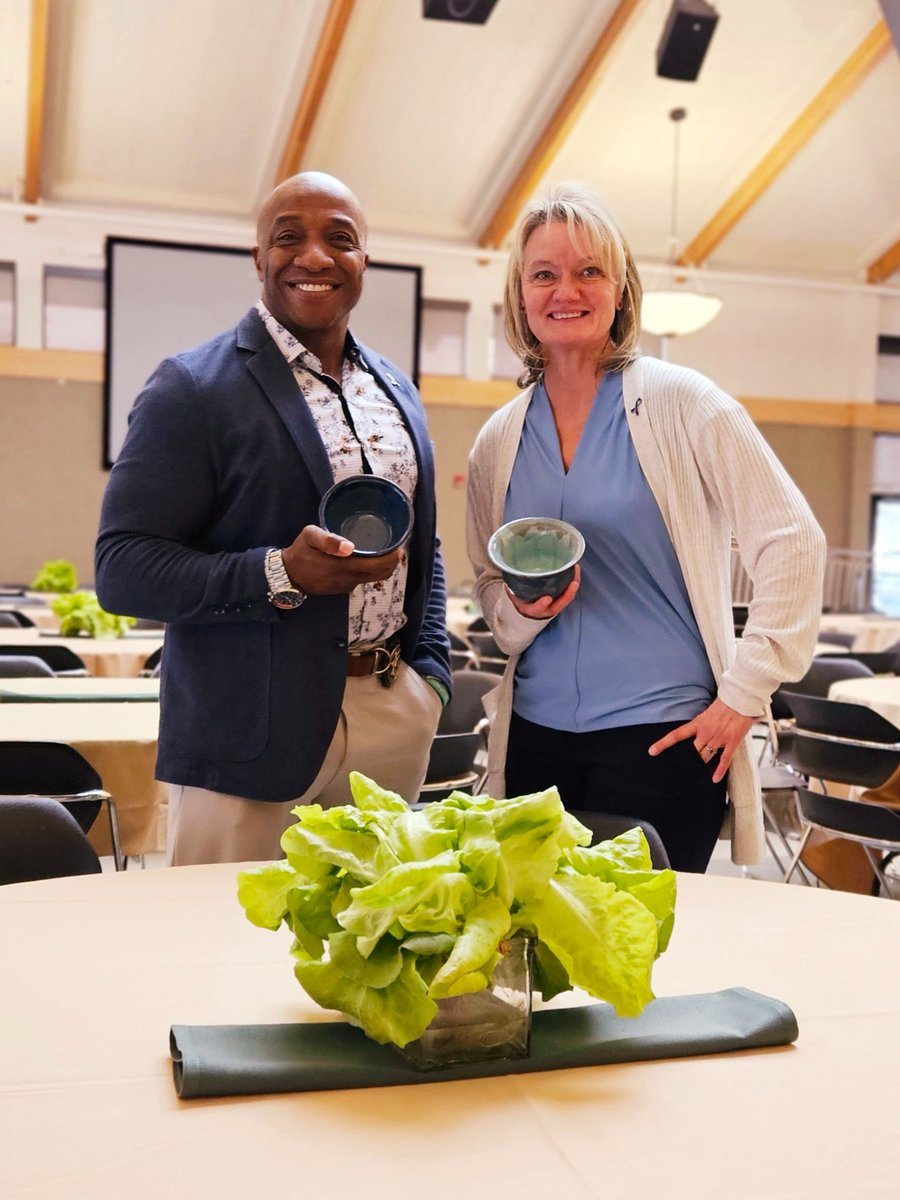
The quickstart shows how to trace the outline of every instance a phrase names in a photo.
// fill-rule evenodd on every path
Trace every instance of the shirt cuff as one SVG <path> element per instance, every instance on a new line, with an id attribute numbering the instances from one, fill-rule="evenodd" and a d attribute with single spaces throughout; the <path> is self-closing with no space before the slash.
<path id="1" fill-rule="evenodd" d="M 424 677 L 426 683 L 428 683 L 437 694 L 441 700 L 442 708 L 446 706 L 450 699 L 450 693 L 445 684 L 437 677 L 428 675 Z"/>

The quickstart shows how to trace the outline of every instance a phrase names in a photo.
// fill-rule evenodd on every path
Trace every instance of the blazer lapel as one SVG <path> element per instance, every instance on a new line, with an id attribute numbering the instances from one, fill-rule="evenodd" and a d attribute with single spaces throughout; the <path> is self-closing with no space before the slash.
<path id="1" fill-rule="evenodd" d="M 297 386 L 296 381 L 278 346 L 266 331 L 256 312 L 252 310 L 238 327 L 238 346 L 253 353 L 246 365 L 283 422 L 317 488 L 322 495 L 332 486 L 334 479 L 328 456 L 311 413 Z"/>

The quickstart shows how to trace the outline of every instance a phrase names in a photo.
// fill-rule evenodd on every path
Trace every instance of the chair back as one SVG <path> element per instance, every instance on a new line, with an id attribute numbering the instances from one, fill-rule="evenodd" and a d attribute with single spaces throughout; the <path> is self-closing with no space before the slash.
<path id="1" fill-rule="evenodd" d="M 101 873 L 99 858 L 77 822 L 58 801 L 42 796 L 0 797 L 0 885 L 68 876 Z"/>
<path id="2" fill-rule="evenodd" d="M 31 655 L 0 655 L 0 678 L 50 677 L 54 677 L 55 673 L 45 660 Z"/>
<path id="3" fill-rule="evenodd" d="M 476 731 L 486 719 L 482 698 L 499 684 L 495 676 L 471 670 L 454 670 L 452 674 L 452 697 L 442 711 L 438 727 L 438 734 L 469 732 Z"/>
<path id="4" fill-rule="evenodd" d="M 666 849 L 658 832 L 652 824 L 644 820 L 623 815 L 583 810 L 568 810 L 572 816 L 592 832 L 592 845 L 615 837 L 637 826 L 641 828 L 648 843 L 653 868 L 658 870 L 670 868 L 670 864 Z"/>
<path id="5" fill-rule="evenodd" d="M 785 691 L 784 698 L 796 720 L 790 747 L 779 755 L 802 774 L 826 781 L 869 788 L 880 787 L 900 765 L 900 729 L 866 706 Z"/>
<path id="6" fill-rule="evenodd" d="M 161 645 L 149 654 L 145 660 L 141 673 L 143 676 L 146 672 L 148 675 L 161 665 L 163 646 Z"/>
<path id="7" fill-rule="evenodd" d="M 31 657 L 42 658 L 55 674 L 84 676 L 88 674 L 84 661 L 73 651 L 69 647 L 62 645 L 35 645 L 24 648 L 20 645 L 0 645 L 0 656 L 10 656 L 21 657 L 24 653 Z"/>
<path id="8" fill-rule="evenodd" d="M 100 776 L 87 760 L 71 746 L 57 742 L 0 741 L 0 796 L 26 796 L 41 795 L 62 800 L 85 833 L 91 828 L 105 796 Z"/>
<path id="9" fill-rule="evenodd" d="M 0 610 L 0 627 L 13 628 L 34 628 L 34 622 L 24 614 L 14 610 Z"/>
<path id="10" fill-rule="evenodd" d="M 836 655 L 832 657 L 824 655 L 815 658 L 804 676 L 798 681 L 781 685 L 774 694 L 771 701 L 772 716 L 777 720 L 785 720 L 790 718 L 792 714 L 785 698 L 788 693 L 822 697 L 827 697 L 832 684 L 844 679 L 870 677 L 875 674 L 874 670 L 865 664 L 856 655 Z"/>
<path id="11" fill-rule="evenodd" d="M 786 684 L 783 690 L 811 696 L 826 697 L 832 684 L 845 679 L 871 677 L 876 673 L 855 655 L 838 655 L 831 657 L 823 655 L 815 658 L 804 676 L 799 681 Z"/>
<path id="12" fill-rule="evenodd" d="M 900 813 L 881 805 L 852 800 L 816 792 L 803 788 L 797 788 L 797 795 L 802 816 L 806 822 L 821 830 L 893 851 L 900 850 Z"/>
<path id="13" fill-rule="evenodd" d="M 851 649 L 856 639 L 857 634 L 852 632 L 830 631 L 820 631 L 818 635 L 818 642 L 824 645 L 829 645 L 842 646 Z"/>
<path id="14" fill-rule="evenodd" d="M 897 674 L 897 655 L 889 651 L 852 651 L 851 659 L 861 662 L 876 674 Z"/>

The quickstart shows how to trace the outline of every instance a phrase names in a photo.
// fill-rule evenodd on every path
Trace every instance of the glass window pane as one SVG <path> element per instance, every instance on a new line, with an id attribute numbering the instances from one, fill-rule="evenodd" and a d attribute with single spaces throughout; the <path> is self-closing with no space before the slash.
<path id="1" fill-rule="evenodd" d="M 437 375 L 460 376 L 465 374 L 466 323 L 468 307 L 465 303 L 434 301 L 426 300 L 423 304 L 422 313 L 419 368 L 422 375 Z"/>
<path id="2" fill-rule="evenodd" d="M 15 282 L 14 265 L 7 263 L 0 263 L 0 344 L 7 345 L 13 344 L 14 338 L 14 288 Z"/>
<path id="3" fill-rule="evenodd" d="M 44 343 L 47 348 L 56 349 L 102 351 L 105 344 L 105 315 L 104 272 L 89 270 L 48 267 L 45 271 Z"/>
<path id="4" fill-rule="evenodd" d="M 873 606 L 877 611 L 893 617 L 900 617 L 900 497 L 875 497 L 875 505 L 873 539 Z"/>

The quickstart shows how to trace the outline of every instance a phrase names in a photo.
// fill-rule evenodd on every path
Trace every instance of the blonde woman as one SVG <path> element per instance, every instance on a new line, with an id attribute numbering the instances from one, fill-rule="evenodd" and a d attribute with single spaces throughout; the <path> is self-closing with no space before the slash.
<path id="1" fill-rule="evenodd" d="M 488 792 L 518 795 L 556 784 L 568 808 L 619 813 L 648 821 L 658 829 L 675 869 L 704 872 L 723 826 L 730 831 L 735 862 L 758 862 L 764 847 L 759 789 L 746 736 L 779 683 L 802 676 L 812 656 L 821 607 L 824 538 L 805 501 L 738 402 L 696 372 L 641 355 L 639 345 L 641 286 L 628 246 L 593 192 L 567 184 L 531 204 L 518 222 L 504 297 L 507 336 L 524 363 L 523 391 L 485 424 L 471 453 L 468 495 L 468 546 L 476 577 L 476 595 L 496 640 L 511 659 L 494 699 Z M 559 598 L 524 603 L 510 593 L 485 553 L 488 538 L 501 523 L 529 515 L 563 518 L 580 529 L 588 545 L 575 579 Z M 731 537 L 735 538 L 755 591 L 743 637 L 735 641 L 730 589 Z"/>

